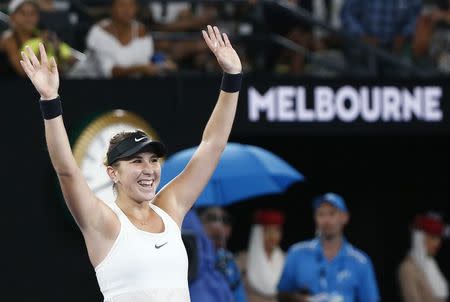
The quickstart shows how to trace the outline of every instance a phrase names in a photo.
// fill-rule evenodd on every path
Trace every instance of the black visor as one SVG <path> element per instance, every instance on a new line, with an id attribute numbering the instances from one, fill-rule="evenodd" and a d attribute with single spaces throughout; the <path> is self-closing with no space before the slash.
<path id="1" fill-rule="evenodd" d="M 109 153 L 107 157 L 107 166 L 111 165 L 118 160 L 130 157 L 138 153 L 149 151 L 155 153 L 159 157 L 164 157 L 167 153 L 165 146 L 161 142 L 153 141 L 148 137 L 140 133 L 136 133 L 125 139 L 115 146 Z"/>

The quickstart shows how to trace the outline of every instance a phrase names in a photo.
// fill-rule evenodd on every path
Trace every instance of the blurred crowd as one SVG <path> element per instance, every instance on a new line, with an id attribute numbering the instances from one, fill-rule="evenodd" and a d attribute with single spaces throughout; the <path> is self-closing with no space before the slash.
<path id="1" fill-rule="evenodd" d="M 255 211 L 246 250 L 232 254 L 226 246 L 233 230 L 233 225 L 238 226 L 225 208 L 214 206 L 190 211 L 183 224 L 183 236 L 193 236 L 193 240 L 185 240 L 189 258 L 189 284 L 192 302 L 247 302 L 351 302 L 355 301 L 374 302 L 382 300 L 378 287 L 376 272 L 369 255 L 350 243 L 343 232 L 350 219 L 350 211 L 342 197 L 334 193 L 327 193 L 314 199 L 312 204 L 316 233 L 311 239 L 295 243 L 285 252 L 279 247 L 284 234 L 285 214 L 279 210 L 263 208 Z M 448 229 L 439 214 L 431 212 L 416 215 L 410 225 L 411 239 L 411 248 L 404 253 L 404 257 L 397 267 L 397 289 L 402 302 L 448 302 L 448 284 L 435 259 L 441 245 L 442 239 L 448 237 Z"/>
<path id="2" fill-rule="evenodd" d="M 211 2 L 205 1 L 176 2 L 143 0 L 14 0 L 7 2 L 0 1 L 0 32 L 0 77 L 23 75 L 19 62 L 20 52 L 26 44 L 35 49 L 40 41 L 45 43 L 50 55 L 57 59 L 63 76 L 77 78 L 95 78 L 152 76 L 180 71 L 193 72 L 217 72 L 217 67 L 201 39 L 200 30 L 208 24 L 216 24 L 229 33 L 243 60 L 245 72 L 270 72 L 295 75 L 302 74 L 325 76 L 351 74 L 370 66 L 378 74 L 400 74 L 396 61 L 439 73 L 450 73 L 450 0 L 290 0 L 268 1 L 260 0 Z"/>

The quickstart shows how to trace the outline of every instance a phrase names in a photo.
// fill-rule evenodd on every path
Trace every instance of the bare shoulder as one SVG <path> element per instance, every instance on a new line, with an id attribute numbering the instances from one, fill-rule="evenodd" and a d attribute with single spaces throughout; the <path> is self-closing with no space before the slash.
<path id="1" fill-rule="evenodd" d="M 171 191 L 170 187 L 166 187 L 159 191 L 153 200 L 152 203 L 163 210 L 181 227 L 184 216 L 182 209 L 180 209 L 176 201 L 175 196 Z"/>
<path id="2" fill-rule="evenodd" d="M 14 38 L 13 33 L 11 30 L 7 30 L 2 33 L 0 41 L 0 45 L 3 47 L 9 46 L 13 44 L 15 45 L 15 41 Z"/>
<path id="3" fill-rule="evenodd" d="M 413 260 L 408 257 L 406 257 L 400 264 L 398 270 L 399 275 L 402 276 L 410 276 L 413 274 L 414 274 L 415 269 Z"/>
<path id="4" fill-rule="evenodd" d="M 12 32 L 10 30 L 9 32 L 5 32 L 1 40 L 0 45 L 0 51 L 4 52 L 9 58 L 10 61 L 14 66 L 13 61 L 19 61 L 20 47 L 17 43 Z"/>

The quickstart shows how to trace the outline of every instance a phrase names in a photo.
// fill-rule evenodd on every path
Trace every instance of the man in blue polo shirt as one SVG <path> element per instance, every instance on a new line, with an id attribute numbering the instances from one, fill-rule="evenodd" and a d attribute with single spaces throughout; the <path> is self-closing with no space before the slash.
<path id="1" fill-rule="evenodd" d="M 280 302 L 376 302 L 380 300 L 374 272 L 370 259 L 365 253 L 352 246 L 343 236 L 343 230 L 349 219 L 348 210 L 342 197 L 333 193 L 327 193 L 313 201 L 314 214 L 318 236 L 313 240 L 301 242 L 294 245 L 289 249 L 281 278 L 278 285 L 278 298 Z"/>

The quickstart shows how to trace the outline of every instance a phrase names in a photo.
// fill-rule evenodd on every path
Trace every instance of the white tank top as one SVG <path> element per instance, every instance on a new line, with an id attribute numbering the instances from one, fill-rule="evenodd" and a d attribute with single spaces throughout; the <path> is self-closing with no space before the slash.
<path id="1" fill-rule="evenodd" d="M 100 289 L 104 296 L 105 302 L 189 302 L 188 277 L 188 259 L 185 247 L 182 240 L 180 229 L 176 223 L 168 214 L 158 207 L 152 204 L 149 205 L 161 218 L 164 224 L 164 231 L 160 233 L 151 233 L 141 230 L 134 226 L 125 214 L 115 203 L 110 203 L 111 208 L 118 216 L 121 226 L 119 234 L 107 256 L 95 269 Z"/>

